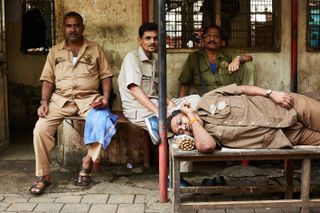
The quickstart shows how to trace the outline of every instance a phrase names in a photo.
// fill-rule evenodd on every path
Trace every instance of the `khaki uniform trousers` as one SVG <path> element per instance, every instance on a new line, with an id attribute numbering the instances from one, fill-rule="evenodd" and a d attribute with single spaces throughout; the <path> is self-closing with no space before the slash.
<path id="1" fill-rule="evenodd" d="M 40 177 L 46 175 L 50 174 L 51 170 L 51 151 L 55 144 L 55 140 L 54 136 L 57 129 L 64 119 L 64 117 L 72 116 L 77 115 L 79 109 L 74 101 L 68 101 L 62 108 L 58 106 L 55 102 L 49 102 L 49 111 L 46 118 L 39 118 L 37 122 L 33 131 L 33 143 L 34 147 L 36 168 L 35 171 L 35 175 Z M 93 158 L 97 158 L 101 152 L 101 145 L 94 144 L 89 146 L 88 155 L 92 156 Z"/>
<path id="2" fill-rule="evenodd" d="M 293 145 L 320 145 L 320 102 L 309 97 L 294 93 L 290 95 L 292 95 L 294 103 L 294 107 L 292 107 L 296 110 L 298 117 L 298 123 L 292 127 L 285 130 L 284 131 L 287 136 Z"/>

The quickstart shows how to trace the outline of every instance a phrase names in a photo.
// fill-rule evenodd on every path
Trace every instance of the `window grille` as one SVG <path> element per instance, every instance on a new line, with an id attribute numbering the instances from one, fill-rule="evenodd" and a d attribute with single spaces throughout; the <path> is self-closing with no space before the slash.
<path id="1" fill-rule="evenodd" d="M 55 41 L 54 5 L 54 0 L 24 0 L 23 3 L 24 11 L 22 31 L 21 46 L 21 50 L 26 54 L 46 54 L 53 45 L 54 45 Z M 34 14 L 30 16 L 30 11 L 40 11 L 41 15 L 34 16 Z M 43 31 L 37 31 L 41 32 L 39 36 L 34 32 L 30 32 L 36 29 L 43 29 Z M 32 23 L 39 24 L 41 25 L 36 27 Z M 43 40 L 43 42 L 39 42 L 39 40 Z"/>
<path id="2" fill-rule="evenodd" d="M 214 24 L 220 25 L 224 29 L 226 34 L 229 39 L 226 42 L 227 46 L 234 48 L 252 50 L 278 50 L 280 46 L 280 1 L 276 0 L 166 0 L 166 12 L 167 48 L 192 48 L 202 46 L 200 41 L 203 28 L 209 25 Z"/>
<path id="3" fill-rule="evenodd" d="M 307 4 L 307 19 L 308 17 L 307 24 L 307 50 L 310 51 L 319 51 L 320 49 L 320 0 L 308 0 Z"/>

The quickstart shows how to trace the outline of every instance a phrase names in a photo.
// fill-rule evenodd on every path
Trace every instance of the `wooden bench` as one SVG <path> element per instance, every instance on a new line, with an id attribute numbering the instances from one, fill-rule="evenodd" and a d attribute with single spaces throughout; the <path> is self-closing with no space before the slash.
<path id="1" fill-rule="evenodd" d="M 151 143 L 149 135 L 147 131 L 145 129 L 144 131 L 144 136 L 143 134 L 144 140 L 143 138 L 144 156 L 143 154 L 144 167 L 148 168 L 149 166 L 150 168 L 150 143 Z M 121 131 L 123 130 L 122 129 L 123 125 L 131 123 L 124 117 L 124 116 L 122 112 L 120 111 L 112 111 L 112 113 L 118 115 L 117 125 L 116 126 L 118 134 L 122 134 L 126 135 L 126 133 Z M 85 121 L 85 117 L 81 116 L 72 116 L 68 117 L 65 117 L 65 121 L 72 126 L 76 125 L 74 123 L 75 121 L 81 123 L 84 127 Z M 98 170 L 99 168 L 99 162 L 94 162 L 93 168 L 95 169 L 93 170 Z"/>
<path id="2" fill-rule="evenodd" d="M 169 143 L 169 164 L 172 181 L 171 182 L 171 199 L 173 210 L 173 212 L 184 212 L 193 209 L 216 209 L 239 208 L 286 207 L 301 207 L 301 212 L 304 213 L 308 212 L 309 207 L 320 207 L 320 199 L 309 199 L 310 189 L 310 181 L 311 159 L 316 159 L 320 158 L 320 147 L 314 146 L 297 146 L 292 149 L 233 149 L 223 148 L 210 154 L 202 154 L 195 150 L 191 151 L 182 151 L 179 149 L 173 147 Z M 195 186 L 183 188 L 180 188 L 180 161 L 220 161 L 243 160 L 245 159 L 250 160 L 287 160 L 288 164 L 286 171 L 287 184 L 284 186 L 259 186 L 261 187 L 249 186 Z M 286 193 L 286 199 L 278 200 L 257 200 L 235 201 L 203 202 L 185 202 L 181 201 L 181 195 L 187 193 L 216 193 L 231 192 L 229 191 L 245 193 L 260 192 L 282 192 Z M 301 187 L 293 187 L 293 161 L 301 158 L 302 162 L 302 168 Z M 300 199 L 292 199 L 292 192 L 300 192 Z"/>

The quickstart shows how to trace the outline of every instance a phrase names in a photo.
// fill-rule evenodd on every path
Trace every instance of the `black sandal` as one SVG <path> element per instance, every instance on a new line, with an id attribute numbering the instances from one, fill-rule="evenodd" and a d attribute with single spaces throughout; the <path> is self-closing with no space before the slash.
<path id="1" fill-rule="evenodd" d="M 81 166 L 79 174 L 77 180 L 75 184 L 79 186 L 88 186 L 90 184 L 91 180 L 91 168 L 86 169 Z"/>
<path id="2" fill-rule="evenodd" d="M 29 192 L 34 195 L 39 195 L 43 194 L 44 190 L 52 183 L 42 177 L 39 177 L 33 184 L 29 189 Z"/>

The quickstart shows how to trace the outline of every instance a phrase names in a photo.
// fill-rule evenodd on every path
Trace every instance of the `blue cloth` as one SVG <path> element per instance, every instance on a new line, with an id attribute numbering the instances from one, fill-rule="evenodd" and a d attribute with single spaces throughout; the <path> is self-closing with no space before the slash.
<path id="1" fill-rule="evenodd" d="M 211 70 L 211 71 L 214 75 L 216 73 L 217 65 L 215 62 L 214 64 L 210 64 Z"/>
<path id="2" fill-rule="evenodd" d="M 118 116 L 111 113 L 109 109 L 105 108 L 106 109 L 95 109 L 93 108 L 88 111 L 85 124 L 84 135 L 84 142 L 86 145 L 98 142 L 103 145 L 103 149 L 106 149 L 110 143 L 113 136 L 116 132 L 116 128 L 115 128 L 118 117 Z"/>

